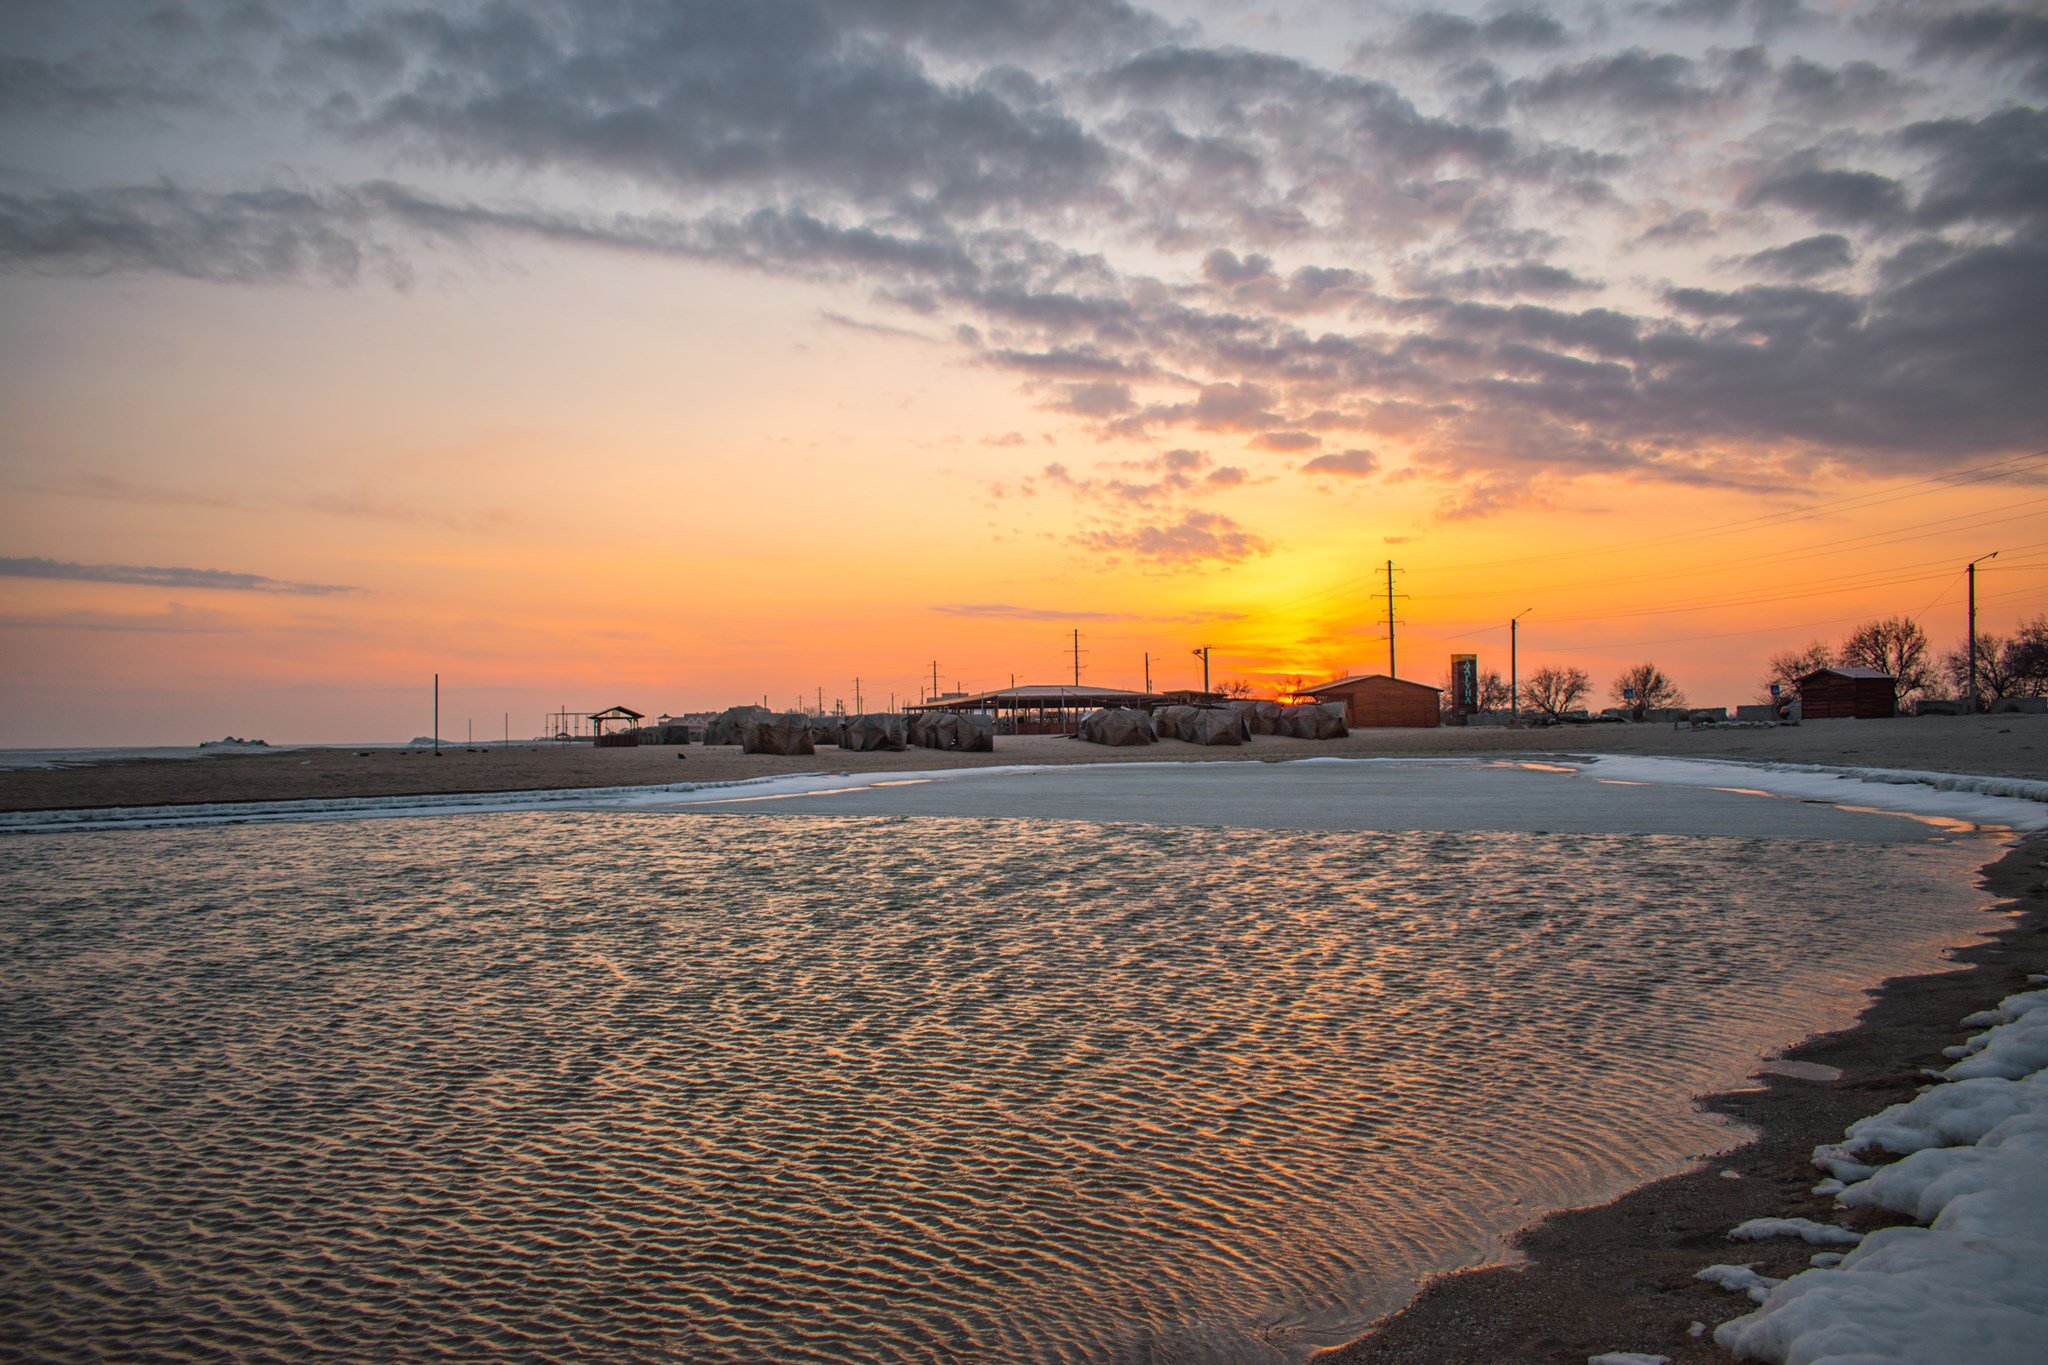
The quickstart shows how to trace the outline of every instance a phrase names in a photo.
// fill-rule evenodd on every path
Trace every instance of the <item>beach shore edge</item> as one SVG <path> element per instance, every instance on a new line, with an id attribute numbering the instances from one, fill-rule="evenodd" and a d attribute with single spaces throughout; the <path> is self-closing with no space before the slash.
<path id="1" fill-rule="evenodd" d="M 1559 1211 L 1526 1226 L 1510 1239 L 1521 1260 L 1446 1273 L 1429 1281 L 1407 1305 L 1370 1325 L 1353 1341 L 1315 1353 L 1313 1365 L 1437 1365 L 1485 1360 L 1577 1365 L 1606 1350 L 1664 1354 L 1676 1365 L 1730 1359 L 1711 1339 L 1711 1328 L 1753 1309 L 1750 1301 L 1694 1279 L 1695 1271 L 1715 1262 L 1755 1262 L 1762 1275 L 1782 1277 L 1806 1268 L 1812 1248 L 1798 1241 L 1732 1243 L 1727 1231 L 1752 1217 L 1801 1216 L 1867 1230 L 1904 1221 L 1886 1214 L 1846 1213 L 1811 1188 L 1824 1176 L 1810 1161 L 1814 1146 L 1839 1140 L 1848 1123 L 1917 1094 L 1946 1048 L 1973 1032 L 1959 1021 L 2026 987 L 2028 975 L 2048 971 L 2048 833 L 2018 838 L 1980 873 L 1980 884 L 2005 922 L 1986 938 L 1953 951 L 1954 968 L 1880 983 L 1854 1025 L 1807 1039 L 1780 1054 L 1789 1060 L 1837 1069 L 1841 1077 L 1828 1083 L 1760 1073 L 1752 1086 L 1701 1098 L 1702 1107 L 1742 1123 L 1756 1135 L 1682 1173 L 1638 1187 L 1605 1204 Z"/>

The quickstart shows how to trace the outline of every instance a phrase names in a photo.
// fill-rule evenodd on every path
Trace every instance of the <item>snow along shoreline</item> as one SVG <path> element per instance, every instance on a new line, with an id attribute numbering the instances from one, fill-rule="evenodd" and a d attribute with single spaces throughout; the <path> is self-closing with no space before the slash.
<path id="1" fill-rule="evenodd" d="M 1090 765 L 1008 765 L 920 770 L 789 774 L 713 782 L 587 788 L 0 812 L 0 834 L 483 814 L 545 810 L 606 811 L 666 811 L 713 803 L 846 792 L 884 785 L 1073 772 L 1076 768 L 1171 769 L 1190 765 L 1163 761 Z M 2048 829 L 2048 781 L 1906 770 L 1614 755 L 1564 757 L 1593 780 L 1679 788 L 1689 787 L 1784 798 L 2018 831 Z M 1555 753 L 1479 758 L 1364 758 L 1314 757 L 1245 766 L 1272 772 L 1307 765 L 1417 765 L 1482 767 L 1521 761 L 1561 762 Z"/>
<path id="2" fill-rule="evenodd" d="M 1791 1365 L 1868 1365 L 1941 1361 L 1953 1365 L 1999 1365 L 2039 1357 L 2048 1333 L 2048 1105 L 2048 977 L 2034 974 L 2027 990 L 1961 1022 L 1984 1030 L 1946 1052 L 1953 1062 L 1914 1098 L 1850 1124 L 1843 1142 L 1816 1147 L 1813 1163 L 1830 1174 L 1816 1189 L 1845 1209 L 1881 1209 L 1914 1219 L 1920 1226 L 1889 1226 L 1867 1234 L 1802 1218 L 1751 1220 L 1729 1231 L 1737 1241 L 1792 1235 L 1822 1249 L 1811 1257 L 1811 1268 L 1781 1280 L 1757 1274 L 1752 1265 L 1717 1264 L 1698 1271 L 1698 1279 L 1750 1296 L 1760 1307 L 1713 1330 L 1713 1341 L 1739 1358 Z M 1655 1365 L 1667 1356 L 1615 1352 L 1591 1360 Z"/>

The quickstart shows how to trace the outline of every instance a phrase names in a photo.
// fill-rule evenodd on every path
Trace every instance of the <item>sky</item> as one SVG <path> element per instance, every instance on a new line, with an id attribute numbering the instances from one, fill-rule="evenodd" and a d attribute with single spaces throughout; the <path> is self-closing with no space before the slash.
<path id="1" fill-rule="evenodd" d="M 0 14 L 0 746 L 186 744 L 232 732 L 283 742 L 401 740 L 428 731 L 437 672 L 443 735 L 534 736 L 555 707 L 680 713 L 743 703 L 897 706 L 927 690 L 1072 680 L 1113 686 L 1170 688 L 1241 679 L 1260 690 L 1386 668 L 1389 561 L 1398 673 L 1437 684 L 1454 652 L 1505 672 L 1517 613 L 1520 667 L 1582 666 L 1596 683 L 1653 660 L 1699 705 L 1752 701 L 1769 654 L 1908 614 L 1945 650 L 1964 639 L 1965 563 L 1980 556 L 1979 629 L 2002 633 L 2048 609 L 2048 16 L 2043 4 L 1735 0 L 1142 6 L 1117 0 L 750 0 L 746 3 L 107 3 L 12 0 Z"/>

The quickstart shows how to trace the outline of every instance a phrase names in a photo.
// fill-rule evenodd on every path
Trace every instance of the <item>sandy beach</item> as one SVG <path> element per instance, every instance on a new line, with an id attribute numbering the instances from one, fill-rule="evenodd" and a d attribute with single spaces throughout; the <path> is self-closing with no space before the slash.
<path id="1" fill-rule="evenodd" d="M 718 782 L 792 773 L 906 771 L 1006 765 L 1181 761 L 1222 762 L 1324 757 L 1464 757 L 1543 753 L 1623 754 L 1896 768 L 2011 777 L 2048 777 L 2048 716 L 2008 715 L 1821 722 L 1770 729 L 1693 729 L 1654 725 L 1594 725 L 1522 730 L 1493 728 L 1356 731 L 1346 739 L 1324 742 L 1263 736 L 1242 747 L 1198 747 L 1177 741 L 1113 750 L 1058 736 L 999 737 L 993 755 L 923 751 L 851 753 L 827 746 L 809 758 L 748 755 L 734 747 L 595 749 L 585 745 L 444 746 L 439 757 L 417 750 L 332 747 L 215 755 L 175 760 L 128 759 L 78 767 L 0 772 L 0 811 L 81 808 Z"/>

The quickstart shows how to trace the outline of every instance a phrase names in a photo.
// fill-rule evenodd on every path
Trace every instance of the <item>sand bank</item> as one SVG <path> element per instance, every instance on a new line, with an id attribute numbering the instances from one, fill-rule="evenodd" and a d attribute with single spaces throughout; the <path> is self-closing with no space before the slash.
<path id="1" fill-rule="evenodd" d="M 1242 748 L 1199 748 L 1176 741 L 1114 751 L 1054 736 L 1001 737 L 994 754 L 898 753 L 845 753 L 830 746 L 802 759 L 747 755 L 732 747 L 596 749 L 585 746 L 444 747 L 440 758 L 409 750 L 329 748 L 209 756 L 200 761 L 125 759 L 81 767 L 0 772 L 0 810 L 237 802 L 718 782 L 802 772 L 901 772 L 939 768 L 1163 761 L 1222 762 L 1309 757 L 1464 757 L 1557 753 L 1645 755 L 1900 768 L 2048 779 L 2048 717 L 2011 715 L 1992 717 L 1931 717 L 1878 721 L 1827 721 L 1777 729 L 1717 731 L 1610 725 L 1531 730 L 1481 729 L 1369 730 L 1332 743 L 1261 736 Z"/>

